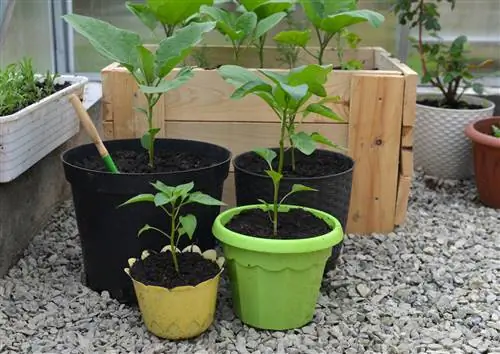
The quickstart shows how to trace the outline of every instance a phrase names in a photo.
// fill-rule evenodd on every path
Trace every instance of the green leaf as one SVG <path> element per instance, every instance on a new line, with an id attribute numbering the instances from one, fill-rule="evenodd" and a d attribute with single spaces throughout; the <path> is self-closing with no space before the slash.
<path id="1" fill-rule="evenodd" d="M 239 2 L 244 6 L 247 11 L 251 11 L 256 13 L 259 19 L 263 19 L 272 15 L 279 12 L 285 12 L 291 9 L 293 5 L 293 0 L 240 0 Z"/>
<path id="2" fill-rule="evenodd" d="M 495 125 L 492 125 L 492 128 L 493 136 L 497 138 L 500 138 L 500 128 Z"/>
<path id="3" fill-rule="evenodd" d="M 276 152 L 275 152 L 272 150 L 265 148 L 257 148 L 259 149 L 254 149 L 253 151 L 265 160 L 271 169 L 272 169 L 272 162 L 277 156 Z"/>
<path id="4" fill-rule="evenodd" d="M 100 54 L 109 59 L 134 68 L 138 65 L 138 53 L 136 48 L 141 44 L 140 36 L 136 33 L 129 31 L 120 29 L 106 22 L 93 18 L 75 14 L 68 14 L 63 16 L 64 20 L 73 27 L 75 31 L 87 38 L 92 45 Z"/>
<path id="5" fill-rule="evenodd" d="M 288 76 L 288 83 L 291 85 L 307 84 L 310 92 L 320 97 L 325 97 L 327 93 L 323 85 L 327 82 L 328 76 L 333 69 L 333 65 L 325 65 L 323 66 L 315 64 L 310 65 L 302 66 L 295 68 L 291 70 Z"/>
<path id="6" fill-rule="evenodd" d="M 141 138 L 140 140 L 141 144 L 141 145 L 144 149 L 149 150 L 151 141 L 152 139 L 151 135 L 149 132 L 145 132 Z"/>
<path id="7" fill-rule="evenodd" d="M 175 199 L 172 195 L 168 195 L 162 192 L 160 192 L 155 195 L 154 202 L 156 207 L 161 206 L 168 204 L 173 200 Z"/>
<path id="8" fill-rule="evenodd" d="M 136 196 L 131 198 L 125 202 L 121 204 L 120 205 L 119 207 L 130 204 L 141 202 L 154 202 L 154 195 L 152 194 L 140 194 Z"/>
<path id="9" fill-rule="evenodd" d="M 295 184 L 292 186 L 291 193 L 295 193 L 305 191 L 317 191 L 319 190 L 300 184 Z"/>
<path id="10" fill-rule="evenodd" d="M 163 79 L 157 86 L 149 86 L 139 85 L 140 90 L 145 94 L 152 94 L 165 93 L 181 86 L 192 78 L 194 75 L 191 68 L 188 70 L 184 70 L 187 68 L 183 68 L 180 72 L 181 74 L 177 75 L 174 79 L 170 80 Z"/>
<path id="11" fill-rule="evenodd" d="M 325 10 L 325 14 L 330 15 L 342 12 L 354 10 L 357 8 L 357 0 L 337 0 L 333 1 L 322 1 L 324 2 Z"/>
<path id="12" fill-rule="evenodd" d="M 271 93 L 272 91 L 272 87 L 268 84 L 265 83 L 261 81 L 250 81 L 235 90 L 231 96 L 231 98 L 235 99 L 239 99 L 244 97 L 249 94 L 257 92 L 266 92 Z"/>
<path id="13" fill-rule="evenodd" d="M 203 38 L 203 34 L 212 30 L 215 26 L 215 22 L 207 22 L 203 23 L 193 23 L 176 31 L 174 35 L 163 40 L 159 45 L 155 53 L 157 77 L 163 77 L 170 73 L 172 69 L 186 58 L 197 44 L 201 42 Z"/>
<path id="14" fill-rule="evenodd" d="M 339 31 L 352 25 L 360 23 L 367 22 L 376 28 L 380 27 L 380 26 L 385 20 L 384 16 L 377 12 L 369 10 L 364 9 L 362 10 L 356 10 L 344 12 L 338 13 L 340 14 L 331 15 L 323 19 L 319 27 L 323 30 L 332 34 L 338 33 Z"/>
<path id="15" fill-rule="evenodd" d="M 235 41 L 241 36 L 240 32 L 234 26 L 233 15 L 227 11 L 216 7 L 202 6 L 200 9 L 200 13 L 208 17 L 214 21 L 216 21 L 216 27 L 218 31 L 227 36 L 231 39 Z"/>
<path id="16" fill-rule="evenodd" d="M 304 132 L 298 132 L 300 133 L 293 134 L 291 137 L 292 143 L 293 141 L 293 146 L 306 155 L 311 155 L 316 149 L 316 145 L 314 141 L 309 134 L 308 134 Z"/>
<path id="17" fill-rule="evenodd" d="M 277 185 L 279 183 L 283 176 L 279 172 L 272 170 L 267 170 L 265 171 L 268 176 L 270 176 L 274 184 L 275 185 Z"/>
<path id="18" fill-rule="evenodd" d="M 238 87 L 250 81 L 260 81 L 263 83 L 265 83 L 257 74 L 247 69 L 240 66 L 234 65 L 224 65 L 217 69 L 218 72 L 224 80 L 233 85 Z"/>
<path id="19" fill-rule="evenodd" d="M 226 205 L 225 203 L 214 198 L 209 195 L 205 194 L 201 192 L 194 192 L 189 195 L 188 202 L 196 203 L 204 205 L 213 206 L 219 206 Z"/>
<path id="20" fill-rule="evenodd" d="M 298 46 L 299 47 L 306 47 L 311 38 L 311 30 L 298 31 L 300 30 L 290 30 L 288 31 L 284 31 L 280 32 L 273 37 L 274 40 L 279 43 Z"/>
<path id="21" fill-rule="evenodd" d="M 189 182 L 189 183 L 178 185 L 175 188 L 173 194 L 176 196 L 184 196 L 188 194 L 194 187 L 194 183 L 193 182 Z"/>
<path id="22" fill-rule="evenodd" d="M 478 94 L 483 94 L 484 90 L 484 86 L 480 83 L 476 82 L 477 83 L 473 83 L 472 86 L 473 91 Z"/>
<path id="23" fill-rule="evenodd" d="M 151 183 L 152 186 L 156 189 L 162 192 L 168 196 L 171 196 L 173 193 L 175 189 L 175 187 L 165 185 L 164 183 L 160 181 L 156 181 L 155 183 Z"/>
<path id="24" fill-rule="evenodd" d="M 284 12 L 278 12 L 267 17 L 258 22 L 255 32 L 254 36 L 255 38 L 259 38 L 268 32 L 280 23 L 281 20 L 285 17 L 286 17 L 286 13 Z"/>
<path id="25" fill-rule="evenodd" d="M 183 231 L 188 235 L 189 239 L 193 239 L 192 238 L 197 226 L 197 221 L 196 217 L 192 214 L 187 214 L 189 215 L 181 216 L 180 215 L 179 220 L 182 226 Z"/>
<path id="26" fill-rule="evenodd" d="M 304 111 L 304 116 L 308 115 L 310 113 L 315 113 L 320 115 L 331 119 L 335 121 L 342 122 L 344 121 L 339 115 L 334 112 L 328 107 L 322 104 L 316 103 L 312 103 L 307 106 Z"/>
<path id="27" fill-rule="evenodd" d="M 310 136 L 314 142 L 329 146 L 330 147 L 331 147 L 342 150 L 347 150 L 347 149 L 341 146 L 334 143 L 330 140 L 324 136 L 319 133 L 315 132 L 313 132 Z"/>
<path id="28" fill-rule="evenodd" d="M 290 96 L 293 100 L 298 101 L 302 100 L 307 94 L 308 92 L 308 86 L 305 84 L 300 85 L 296 86 L 292 86 L 282 83 L 278 84 L 285 93 Z"/>
<path id="29" fill-rule="evenodd" d="M 154 12 L 150 9 L 147 5 L 139 3 L 132 3 L 128 0 L 125 5 L 128 10 L 132 13 L 147 27 L 152 31 L 154 31 L 156 27 L 158 22 Z"/>
<path id="30" fill-rule="evenodd" d="M 252 34 L 256 28 L 257 24 L 257 15 L 252 12 L 247 12 L 239 16 L 235 23 L 235 27 L 240 34 L 238 40 L 242 41 L 252 35 Z"/>
<path id="31" fill-rule="evenodd" d="M 324 16 L 325 12 L 325 7 L 323 1 L 315 0 L 299 0 L 306 15 L 309 20 L 315 27 L 321 27 L 321 22 Z"/>
<path id="32" fill-rule="evenodd" d="M 151 83 L 155 80 L 154 62 L 154 57 L 153 53 L 145 48 L 145 47 L 141 45 L 137 47 L 137 49 L 139 54 L 139 58 L 140 68 L 146 80 L 146 83 Z"/>
<path id="33" fill-rule="evenodd" d="M 141 236 L 142 233 L 146 231 L 152 230 L 156 229 L 152 227 L 151 226 L 147 224 L 145 225 L 138 231 L 137 236 Z"/>
<path id="34" fill-rule="evenodd" d="M 287 76 L 284 74 L 279 73 L 273 70 L 259 69 L 259 72 L 275 83 L 281 83 L 279 82 L 286 83 L 287 81 Z"/>
<path id="35" fill-rule="evenodd" d="M 169 25 L 179 25 L 185 21 L 194 14 L 198 13 L 202 5 L 212 5 L 214 0 L 181 0 L 183 1 L 175 0 L 147 0 L 147 4 L 155 14 L 158 19 L 164 24 Z"/>

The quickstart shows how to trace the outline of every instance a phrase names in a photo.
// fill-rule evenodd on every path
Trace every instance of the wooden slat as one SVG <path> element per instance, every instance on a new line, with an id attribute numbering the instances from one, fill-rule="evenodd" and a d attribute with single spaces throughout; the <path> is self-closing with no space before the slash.
<path id="1" fill-rule="evenodd" d="M 394 221 L 394 225 L 401 225 L 404 221 L 406 217 L 411 187 L 412 181 L 411 177 L 399 176 L 398 189 L 395 216 Z"/>
<path id="2" fill-rule="evenodd" d="M 405 148 L 401 149 L 400 162 L 400 175 L 406 177 L 412 177 L 413 175 L 413 171 L 414 167 L 413 162 L 413 150 L 411 149 L 403 149 Z"/>
<path id="3" fill-rule="evenodd" d="M 405 148 L 409 148 L 413 147 L 413 134 L 414 128 L 411 126 L 403 126 L 402 129 L 401 146 Z"/>
<path id="4" fill-rule="evenodd" d="M 114 137 L 114 122 L 112 121 L 105 121 L 101 124 L 103 124 L 103 139 L 106 140 L 112 140 Z"/>
<path id="5" fill-rule="evenodd" d="M 165 121 L 165 127 L 166 137 L 190 139 L 204 141 L 229 148 L 234 156 L 259 147 L 276 147 L 279 143 L 280 123 L 243 123 L 231 122 L 227 123 L 217 122 L 177 122 Z M 305 123 L 300 126 L 300 131 L 311 132 L 320 132 L 332 141 L 341 146 L 347 147 L 348 124 L 320 123 Z M 325 146 L 319 145 L 319 147 L 330 149 Z"/>
<path id="6" fill-rule="evenodd" d="M 351 97 L 349 131 L 349 152 L 356 162 L 354 173 L 351 206 L 348 223 L 349 232 L 361 233 L 372 232 L 387 232 L 392 230 L 394 226 L 394 221 L 399 165 L 404 78 L 394 76 L 390 77 L 378 76 L 365 77 L 353 75 L 351 85 Z"/>

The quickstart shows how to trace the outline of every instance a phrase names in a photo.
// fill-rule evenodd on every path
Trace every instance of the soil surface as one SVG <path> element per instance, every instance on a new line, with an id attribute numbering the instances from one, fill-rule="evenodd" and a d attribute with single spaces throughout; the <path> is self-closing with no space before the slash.
<path id="1" fill-rule="evenodd" d="M 438 108 L 459 109 L 464 110 L 470 109 L 471 110 L 484 109 L 485 107 L 481 105 L 474 104 L 470 104 L 464 101 L 460 101 L 456 104 L 444 104 L 442 100 L 430 99 L 423 99 L 425 100 L 420 100 L 416 102 L 419 103 L 419 104 Z"/>
<path id="2" fill-rule="evenodd" d="M 301 178 L 308 177 L 318 177 L 336 174 L 348 170 L 351 166 L 348 159 L 344 159 L 334 158 L 331 154 L 326 152 L 317 150 L 308 156 L 296 150 L 295 153 L 296 162 L 295 171 L 293 169 L 289 158 L 285 158 L 285 162 L 283 170 L 283 175 L 286 177 L 297 177 Z M 264 171 L 268 169 L 268 166 L 264 159 L 255 153 L 251 153 L 242 157 L 238 162 L 238 167 L 251 172 L 266 175 Z M 278 156 L 273 162 L 273 167 L 276 171 L 278 167 Z"/>
<path id="3" fill-rule="evenodd" d="M 167 172 L 175 172 L 207 167 L 216 164 L 217 160 L 209 157 L 191 153 L 162 150 L 155 150 L 154 169 L 148 165 L 149 159 L 147 150 L 141 151 L 124 150 L 112 153 L 112 157 L 120 172 L 125 173 L 144 173 Z M 76 166 L 96 171 L 107 171 L 105 166 L 100 156 L 91 156 L 81 161 L 75 163 Z"/>
<path id="4" fill-rule="evenodd" d="M 179 266 L 179 274 L 175 269 L 171 252 L 160 252 L 151 254 L 143 260 L 139 260 L 131 267 L 131 276 L 136 280 L 148 285 L 152 285 L 164 287 L 169 289 L 180 286 L 193 286 L 215 277 L 220 270 L 219 266 L 214 262 L 203 258 L 200 254 L 191 252 L 179 253 L 177 255 Z"/>
<path id="5" fill-rule="evenodd" d="M 333 230 L 325 222 L 312 214 L 301 209 L 290 210 L 289 212 L 283 212 L 278 214 L 278 233 L 277 237 L 273 237 L 273 225 L 270 219 L 270 214 L 259 209 L 255 209 L 242 212 L 231 219 L 225 226 L 232 231 L 245 235 L 261 238 L 268 238 L 285 239 L 289 240 L 311 238 L 326 234 Z"/>

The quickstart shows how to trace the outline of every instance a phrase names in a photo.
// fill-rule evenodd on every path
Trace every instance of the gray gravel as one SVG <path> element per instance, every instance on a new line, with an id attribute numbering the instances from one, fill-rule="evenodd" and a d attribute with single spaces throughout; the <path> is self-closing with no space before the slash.
<path id="1" fill-rule="evenodd" d="M 389 235 L 349 236 L 340 266 L 325 279 L 313 323 L 301 329 L 284 332 L 257 331 L 243 325 L 232 314 L 226 283 L 222 283 L 219 305 L 215 323 L 205 334 L 194 340 L 175 343 L 161 340 L 149 334 L 143 326 L 138 309 L 121 305 L 107 295 L 94 293 L 81 284 L 81 255 L 73 211 L 69 201 L 54 216 L 51 223 L 36 237 L 22 259 L 0 283 L 0 353 L 276 353 L 429 353 L 500 353 L 500 212 L 481 206 L 476 199 L 474 185 L 470 182 L 437 182 L 420 177 L 415 181 L 406 224 Z"/>

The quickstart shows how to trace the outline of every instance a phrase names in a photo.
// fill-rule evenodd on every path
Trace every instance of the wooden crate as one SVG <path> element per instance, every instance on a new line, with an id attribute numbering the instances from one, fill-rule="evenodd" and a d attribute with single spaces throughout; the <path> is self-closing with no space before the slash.
<path id="1" fill-rule="evenodd" d="M 348 147 L 348 153 L 356 162 L 347 232 L 354 233 L 389 232 L 405 220 L 413 170 L 412 163 L 412 136 L 416 105 L 417 74 L 381 48 L 369 47 L 346 52 L 345 59 L 356 58 L 362 61 L 366 70 L 332 72 L 326 86 L 330 95 L 339 95 L 343 101 L 330 107 L 345 119 L 345 123 L 336 123 L 318 116 L 310 116 L 301 128 L 306 131 L 319 131 L 338 144 Z M 271 110 L 258 97 L 248 96 L 241 100 L 229 99 L 234 87 L 226 83 L 215 70 L 196 69 L 194 77 L 183 86 L 164 95 L 155 108 L 155 125 L 163 128 L 159 137 L 195 139 L 219 144 L 230 149 L 234 155 L 259 147 L 277 146 L 279 131 L 279 123 Z M 132 108 L 145 102 L 132 77 L 125 69 L 114 63 L 102 69 L 103 95 L 103 122 L 106 139 L 141 137 L 147 125 L 144 116 Z M 209 62 L 215 66 L 231 62 L 231 49 L 226 47 L 212 47 L 205 50 Z M 277 61 L 277 48 L 266 48 L 266 68 L 283 70 L 284 64 Z M 234 183 L 231 165 L 231 173 L 225 185 L 224 200 L 230 205 L 234 205 Z M 241 65 L 251 68 L 257 65 L 256 54 L 245 55 Z M 326 54 L 326 62 L 336 64 L 336 54 L 332 50 Z M 300 64 L 312 62 L 306 55 L 300 54 Z"/>

